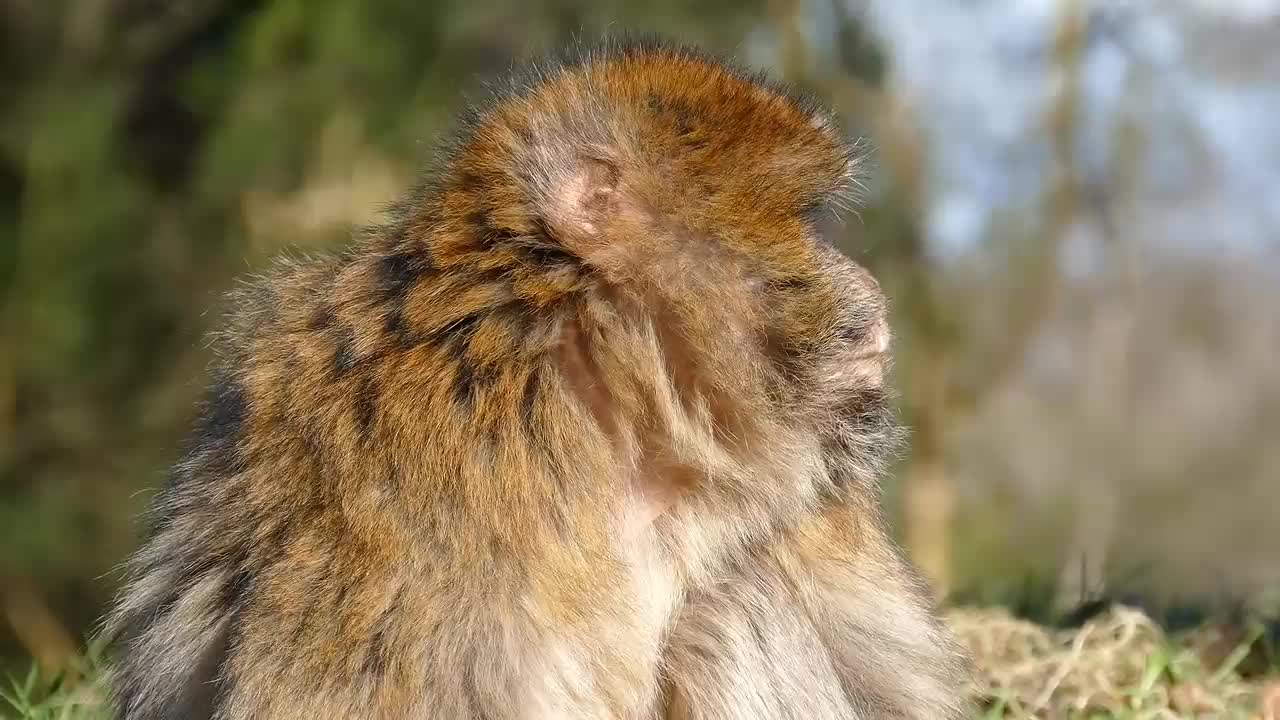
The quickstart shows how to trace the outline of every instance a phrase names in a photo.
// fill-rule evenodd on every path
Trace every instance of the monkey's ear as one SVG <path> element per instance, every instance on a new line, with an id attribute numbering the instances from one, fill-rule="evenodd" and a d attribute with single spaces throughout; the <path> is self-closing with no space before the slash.
<path id="1" fill-rule="evenodd" d="M 573 252 L 587 251 L 600 244 L 605 227 L 618 210 L 620 173 L 616 164 L 594 156 L 577 155 L 570 168 L 552 186 L 547 220 L 556 236 Z"/>

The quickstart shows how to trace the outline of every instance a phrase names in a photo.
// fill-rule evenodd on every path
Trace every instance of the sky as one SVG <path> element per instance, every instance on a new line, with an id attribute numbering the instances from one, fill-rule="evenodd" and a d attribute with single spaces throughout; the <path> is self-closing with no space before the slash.
<path id="1" fill-rule="evenodd" d="M 1251 253 L 1280 264 L 1280 81 L 1280 0 L 1082 0 L 1092 19 L 1080 67 L 1082 98 L 1077 163 L 1092 187 L 1107 191 L 1103 182 L 1117 153 L 1117 129 L 1126 121 L 1141 129 L 1146 151 L 1128 226 L 1137 239 L 1179 252 Z M 966 254 L 987 236 L 994 213 L 1032 207 L 1042 196 L 1051 149 L 1042 124 L 1056 87 L 1051 46 L 1064 3 L 1058 0 L 848 0 L 852 11 L 864 14 L 889 47 L 892 84 L 914 107 L 933 159 L 927 234 L 934 252 L 943 258 Z"/>

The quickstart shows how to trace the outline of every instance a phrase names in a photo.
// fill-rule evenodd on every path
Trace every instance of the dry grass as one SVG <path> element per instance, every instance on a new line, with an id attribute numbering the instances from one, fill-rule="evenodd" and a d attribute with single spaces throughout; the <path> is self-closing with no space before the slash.
<path id="1" fill-rule="evenodd" d="M 979 694 L 986 701 L 986 718 L 1035 718 L 1039 719 L 1100 718 L 1167 720 L 1201 718 L 1280 720 L 1280 687 L 1259 678 L 1243 679 L 1240 670 L 1255 659 L 1260 631 L 1235 632 L 1209 626 L 1172 638 L 1141 611 L 1118 606 L 1075 629 L 1058 631 L 1018 619 L 1001 609 L 955 609 L 948 614 L 948 620 L 971 649 L 978 669 Z"/>
<path id="2" fill-rule="evenodd" d="M 1167 636 L 1155 622 L 1135 609 L 1116 607 L 1073 630 L 1058 630 L 1019 620 L 1001 608 L 965 608 L 949 611 L 948 620 L 972 650 L 978 670 L 978 692 L 986 704 L 975 720 L 1076 720 L 1178 720 L 1201 719 L 1280 720 L 1280 678 L 1254 675 L 1264 669 L 1257 664 L 1258 633 L 1211 626 L 1176 636 Z M 43 680 L 35 673 L 0 688 L 0 719 L 37 720 L 105 720 L 109 716 L 102 705 L 98 653 L 91 653 L 77 668 L 78 683 Z"/>

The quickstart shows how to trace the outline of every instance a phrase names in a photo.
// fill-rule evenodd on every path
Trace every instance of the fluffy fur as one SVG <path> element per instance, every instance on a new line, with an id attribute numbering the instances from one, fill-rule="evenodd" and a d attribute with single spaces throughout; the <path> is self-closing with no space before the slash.
<path id="1" fill-rule="evenodd" d="M 114 680 L 121 716 L 133 720 L 168 718 L 955 718 L 963 711 L 964 661 L 883 530 L 876 502 L 878 473 L 898 437 L 882 388 L 888 338 L 883 297 L 873 279 L 821 241 L 814 220 L 841 202 L 856 169 L 855 158 L 826 114 L 777 86 L 687 49 L 620 43 L 539 69 L 471 117 L 437 169 L 398 205 L 391 219 L 338 258 L 283 263 L 238 296 L 199 431 L 154 507 L 152 536 L 129 563 L 129 581 L 106 625 L 123 652 Z"/>

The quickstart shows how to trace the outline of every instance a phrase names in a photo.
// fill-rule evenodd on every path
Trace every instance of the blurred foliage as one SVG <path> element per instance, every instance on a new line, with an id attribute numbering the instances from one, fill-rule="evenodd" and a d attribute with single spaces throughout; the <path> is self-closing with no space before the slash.
<path id="1" fill-rule="evenodd" d="M 714 47 L 729 48 L 759 16 L 756 3 L 737 0 L 645 3 L 575 0 L 483 2 L 395 0 L 83 0 L 75 3 L 10 0 L 0 8 L 0 408 L 0 589 L 35 591 L 73 631 L 87 629 L 113 588 L 112 568 L 136 542 L 135 518 L 175 455 L 191 419 L 208 356 L 200 337 L 216 322 L 219 298 L 239 276 L 284 247 L 329 245 L 343 241 L 362 216 L 391 200 L 467 96 L 523 58 L 618 28 L 657 32 Z M 290 194 L 331 179 L 341 189 L 372 177 L 367 195 L 346 203 L 358 211 L 317 224 L 310 219 L 332 208 L 327 195 L 291 213 Z M 0 657 L 10 648 L 16 601 L 0 596 L 11 622 L 0 622 Z"/>
<path id="2" fill-rule="evenodd" d="M 854 135 L 872 137 L 867 190 L 855 215 L 831 227 L 831 238 L 876 274 L 892 300 L 902 417 L 913 430 L 912 452 L 887 490 L 917 560 L 960 601 L 999 604 L 1039 620 L 1060 620 L 1062 595 L 1084 606 L 1189 588 L 1224 587 L 1221 606 L 1273 576 L 1276 445 L 1280 389 L 1270 362 L 1279 339 L 1274 288 L 1239 265 L 1150 256 L 1136 272 L 1121 261 L 1149 227 L 1135 219 L 1144 181 L 1129 155 L 1160 148 L 1153 112 L 1125 127 L 1102 181 L 1081 174 L 1079 73 L 1093 20 L 1070 14 L 1046 52 L 1055 62 L 1042 115 L 1052 183 L 1034 208 L 1002 208 L 974 256 L 945 264 L 927 246 L 934 151 L 922 118 L 876 37 L 848 11 L 862 3 L 839 0 L 435 0 L 0 0 L 0 668 L 16 648 L 50 657 L 70 652 L 115 588 L 113 568 L 138 540 L 137 515 L 177 454 L 194 412 L 209 354 L 201 338 L 217 323 L 221 295 L 274 254 L 335 246 L 403 190 L 460 107 L 515 64 L 607 32 L 654 32 L 759 62 L 831 103 Z M 1061 266 L 1064 250 L 1090 236 L 1104 247 L 1099 273 L 1069 280 Z M 1183 601 L 1143 608 L 1172 624 Z M 1145 206 L 1155 217 L 1193 197 Z M 839 17 L 838 28 L 813 29 L 819 17 Z M 1143 520 L 1118 519 L 1137 506 Z M 1280 610 L 1280 595 L 1260 602 Z"/>

